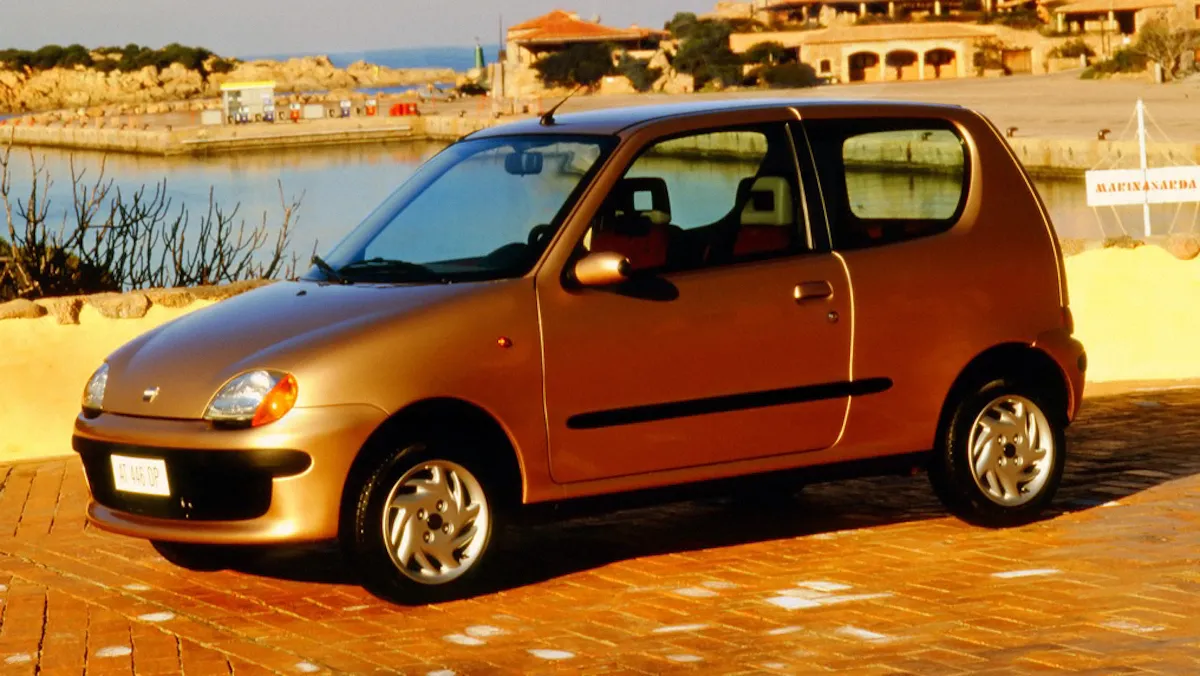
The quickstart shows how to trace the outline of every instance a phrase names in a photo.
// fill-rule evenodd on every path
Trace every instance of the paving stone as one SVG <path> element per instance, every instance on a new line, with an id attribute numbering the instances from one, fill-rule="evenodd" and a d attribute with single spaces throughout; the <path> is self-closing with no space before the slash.
<path id="1" fill-rule="evenodd" d="M 1087 398 L 1079 422 L 1069 430 L 1070 456 L 1055 512 L 1039 523 L 1004 531 L 974 528 L 949 517 L 932 497 L 924 477 L 889 477 L 810 486 L 793 503 L 758 507 L 749 523 L 746 504 L 733 499 L 690 502 L 527 528 L 504 543 L 493 589 L 478 598 L 428 607 L 391 606 L 362 591 L 332 545 L 286 551 L 232 571 L 190 572 L 163 562 L 145 542 L 104 533 L 85 524 L 86 489 L 80 464 L 72 459 L 0 467 L 0 673 L 237 673 L 590 673 L 853 673 L 1196 673 L 1200 665 L 1200 572 L 1200 464 L 1192 457 L 1200 441 L 1200 390 Z"/>

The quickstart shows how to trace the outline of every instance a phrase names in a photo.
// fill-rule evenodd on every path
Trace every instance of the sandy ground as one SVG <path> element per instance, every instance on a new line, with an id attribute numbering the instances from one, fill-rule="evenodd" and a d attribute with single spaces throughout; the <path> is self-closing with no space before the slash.
<path id="1" fill-rule="evenodd" d="M 59 325 L 52 316 L 30 319 L 0 321 L 0 409 L 0 462 L 67 454 L 71 454 L 70 439 L 73 422 L 79 410 L 82 391 L 89 377 L 110 353 L 126 342 L 154 327 L 212 303 L 208 301 L 198 301 L 185 308 L 175 310 L 154 305 L 145 317 L 138 319 L 110 320 L 100 316 L 92 307 L 84 306 L 79 325 Z"/>
<path id="2" fill-rule="evenodd" d="M 1195 386 L 1200 380 L 1200 316 L 1200 260 L 1180 261 L 1159 247 L 1146 246 L 1133 250 L 1093 250 L 1067 259 L 1069 289 L 1078 338 L 1085 344 L 1089 355 L 1089 397 L 1141 389 L 1164 389 Z M 71 425 L 78 411 L 81 392 L 89 376 L 109 353 L 146 330 L 208 304 L 199 302 L 181 310 L 153 306 L 145 318 L 134 320 L 107 320 L 86 306 L 77 326 L 59 326 L 53 318 L 0 321 L 0 437 L 0 462 L 69 454 Z"/>

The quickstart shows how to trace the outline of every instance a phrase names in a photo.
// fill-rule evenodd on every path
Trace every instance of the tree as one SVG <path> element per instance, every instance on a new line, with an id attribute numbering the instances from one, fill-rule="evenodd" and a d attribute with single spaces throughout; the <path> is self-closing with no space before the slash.
<path id="1" fill-rule="evenodd" d="M 696 88 L 702 88 L 711 81 L 726 86 L 737 84 L 741 79 L 742 60 L 729 49 L 729 38 L 732 28 L 727 22 L 707 19 L 701 20 L 690 13 L 679 13 L 667 24 L 667 28 L 681 43 L 672 63 L 676 71 L 694 76 Z"/>
<path id="2" fill-rule="evenodd" d="M 744 63 L 766 65 L 775 65 L 789 61 L 792 54 L 781 42 L 768 41 L 755 44 L 743 54 Z"/>
<path id="3" fill-rule="evenodd" d="M 613 74 L 612 47 L 601 43 L 577 43 L 564 50 L 548 55 L 533 65 L 543 84 L 549 87 L 561 86 L 570 87 L 580 86 L 593 87 L 605 76 Z"/>
<path id="4" fill-rule="evenodd" d="M 623 52 L 618 63 L 617 70 L 623 75 L 628 78 L 635 89 L 640 92 L 649 92 L 662 75 L 664 69 L 650 66 L 650 61 L 645 59 L 638 59 L 630 56 L 627 52 Z"/>
<path id="5" fill-rule="evenodd" d="M 1142 27 L 1134 48 L 1137 53 L 1161 65 L 1168 80 L 1174 78 L 1179 72 L 1183 55 L 1200 47 L 1200 37 L 1195 30 L 1181 27 L 1179 23 L 1169 18 L 1160 18 L 1149 22 Z"/>
<path id="6" fill-rule="evenodd" d="M 693 29 L 700 21 L 695 14 L 690 12 L 679 12 L 663 26 L 665 29 L 678 39 L 686 39 Z"/>
<path id="7" fill-rule="evenodd" d="M 998 38 L 988 37 L 977 40 L 975 45 L 976 49 L 973 56 L 973 64 L 977 70 L 1005 69 L 1003 56 L 1005 51 L 1010 49 L 1008 44 Z"/>

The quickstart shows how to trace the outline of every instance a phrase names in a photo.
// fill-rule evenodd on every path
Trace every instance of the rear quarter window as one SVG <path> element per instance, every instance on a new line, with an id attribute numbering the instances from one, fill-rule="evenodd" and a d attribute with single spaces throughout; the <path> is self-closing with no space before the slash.
<path id="1" fill-rule="evenodd" d="M 941 233 L 952 227 L 960 218 L 967 196 L 969 161 L 966 143 L 956 128 L 948 122 L 940 120 L 861 121 L 817 121 L 809 131 L 829 217 L 834 248 L 846 249 L 873 247 Z"/>

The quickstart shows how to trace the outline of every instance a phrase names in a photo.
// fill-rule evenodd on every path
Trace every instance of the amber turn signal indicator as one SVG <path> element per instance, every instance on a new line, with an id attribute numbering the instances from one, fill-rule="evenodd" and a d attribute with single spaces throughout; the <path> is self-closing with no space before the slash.
<path id="1" fill-rule="evenodd" d="M 278 420 L 285 415 L 294 407 L 298 393 L 298 384 L 293 375 L 287 374 L 276 384 L 259 405 L 251 422 L 251 427 L 258 427 Z"/>

